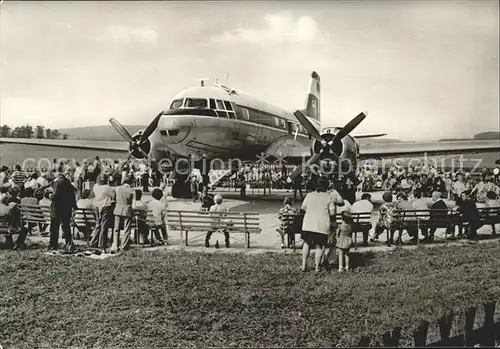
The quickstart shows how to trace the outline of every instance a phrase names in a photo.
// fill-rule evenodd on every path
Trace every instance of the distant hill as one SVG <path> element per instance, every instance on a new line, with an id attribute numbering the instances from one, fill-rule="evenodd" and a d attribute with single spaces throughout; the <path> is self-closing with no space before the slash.
<path id="1" fill-rule="evenodd" d="M 474 135 L 473 138 L 452 138 L 440 139 L 439 142 L 444 141 L 457 141 L 478 140 L 496 140 L 500 139 L 500 132 L 495 131 L 491 131 L 489 132 L 485 132 L 479 133 Z"/>
<path id="2" fill-rule="evenodd" d="M 469 141 L 474 139 L 468 138 L 446 138 L 444 139 L 439 139 L 438 142 L 455 141 Z"/>
<path id="3" fill-rule="evenodd" d="M 397 143 L 402 142 L 401 140 L 385 138 L 366 138 L 364 139 L 360 139 L 358 140 L 360 144 L 371 143 Z"/>
<path id="4" fill-rule="evenodd" d="M 123 138 L 115 131 L 111 125 L 105 125 L 103 126 L 96 126 L 82 127 L 62 129 L 59 130 L 61 134 L 68 134 L 68 139 L 75 140 L 94 140 L 117 141 L 123 141 Z M 147 126 L 131 125 L 123 125 L 130 133 L 132 135 L 141 129 L 143 129 Z"/>
<path id="5" fill-rule="evenodd" d="M 500 132 L 494 131 L 490 131 L 492 132 L 485 132 L 474 135 L 474 139 L 477 140 L 496 140 L 500 139 Z"/>

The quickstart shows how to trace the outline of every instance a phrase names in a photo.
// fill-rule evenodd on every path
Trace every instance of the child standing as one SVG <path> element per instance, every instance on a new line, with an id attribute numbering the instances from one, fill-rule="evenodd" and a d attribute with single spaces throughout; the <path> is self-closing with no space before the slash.
<path id="1" fill-rule="evenodd" d="M 289 196 L 284 199 L 284 207 L 281 208 L 279 212 L 280 226 L 277 230 L 281 237 L 281 248 L 284 249 L 285 245 L 284 237 L 286 233 L 288 237 L 288 242 L 287 247 L 290 248 L 293 241 L 294 241 L 295 237 L 291 238 L 293 233 L 294 225 L 295 220 L 293 216 L 290 216 L 297 214 L 297 210 L 292 208 L 292 200 Z"/>
<path id="2" fill-rule="evenodd" d="M 337 235 L 337 240 L 336 245 L 338 253 L 338 258 L 339 272 L 342 272 L 344 270 L 349 271 L 349 251 L 352 244 L 352 217 L 350 211 L 343 211 L 341 214 L 342 222 L 338 228 Z M 345 265 L 344 262 L 344 256 L 345 258 Z"/>

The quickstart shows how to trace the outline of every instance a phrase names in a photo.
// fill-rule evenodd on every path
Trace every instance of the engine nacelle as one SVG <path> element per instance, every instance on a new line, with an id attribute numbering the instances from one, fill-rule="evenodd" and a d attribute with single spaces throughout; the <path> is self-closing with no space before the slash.
<path id="1" fill-rule="evenodd" d="M 341 157 L 344 149 L 343 140 L 337 141 L 331 145 L 328 145 L 328 142 L 332 141 L 335 135 L 331 133 L 325 133 L 321 135 L 321 141 L 317 140 L 313 141 L 312 150 L 315 155 L 321 152 L 321 159 L 329 158 L 332 152 L 333 153 L 338 156 L 336 157 Z"/>
<path id="2" fill-rule="evenodd" d="M 151 143 L 148 138 L 140 147 L 144 153 L 139 150 L 138 147 L 131 144 L 129 148 L 129 151 L 134 158 L 139 159 L 143 159 L 147 157 L 143 154 L 145 153 L 149 155 L 151 151 Z M 140 130 L 131 136 L 135 144 L 139 144 L 138 143 L 141 138 L 143 131 L 144 130 Z"/>
<path id="3" fill-rule="evenodd" d="M 356 167 L 356 162 L 359 150 L 359 146 L 357 144 L 355 139 L 349 135 L 346 136 L 342 139 L 337 141 L 330 145 L 328 143 L 334 139 L 335 135 L 331 133 L 325 133 L 321 135 L 321 141 L 315 140 L 312 145 L 312 153 L 321 155 L 319 160 L 320 164 L 324 164 L 328 169 L 332 166 L 337 169 L 340 167 L 344 173 L 355 171 Z M 339 160 L 339 163 L 331 163 L 329 162 L 335 158 L 334 153 Z"/>

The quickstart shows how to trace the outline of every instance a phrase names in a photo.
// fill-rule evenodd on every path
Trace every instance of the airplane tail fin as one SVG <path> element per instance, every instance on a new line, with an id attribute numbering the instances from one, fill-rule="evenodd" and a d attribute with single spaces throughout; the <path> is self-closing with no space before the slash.
<path id="1" fill-rule="evenodd" d="M 313 70 L 309 83 L 308 95 L 306 101 L 306 108 L 300 111 L 304 114 L 309 117 L 311 117 L 321 122 L 320 105 L 320 76 Z"/>

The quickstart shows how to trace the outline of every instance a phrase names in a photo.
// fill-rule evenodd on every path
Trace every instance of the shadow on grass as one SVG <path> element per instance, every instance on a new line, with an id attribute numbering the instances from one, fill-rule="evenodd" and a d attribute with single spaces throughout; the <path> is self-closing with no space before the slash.
<path id="1" fill-rule="evenodd" d="M 375 253 L 370 251 L 371 252 L 363 252 L 365 253 L 358 252 L 354 252 L 350 254 L 350 260 L 351 268 L 355 269 L 356 268 L 366 267 L 373 264 L 375 259 Z"/>

